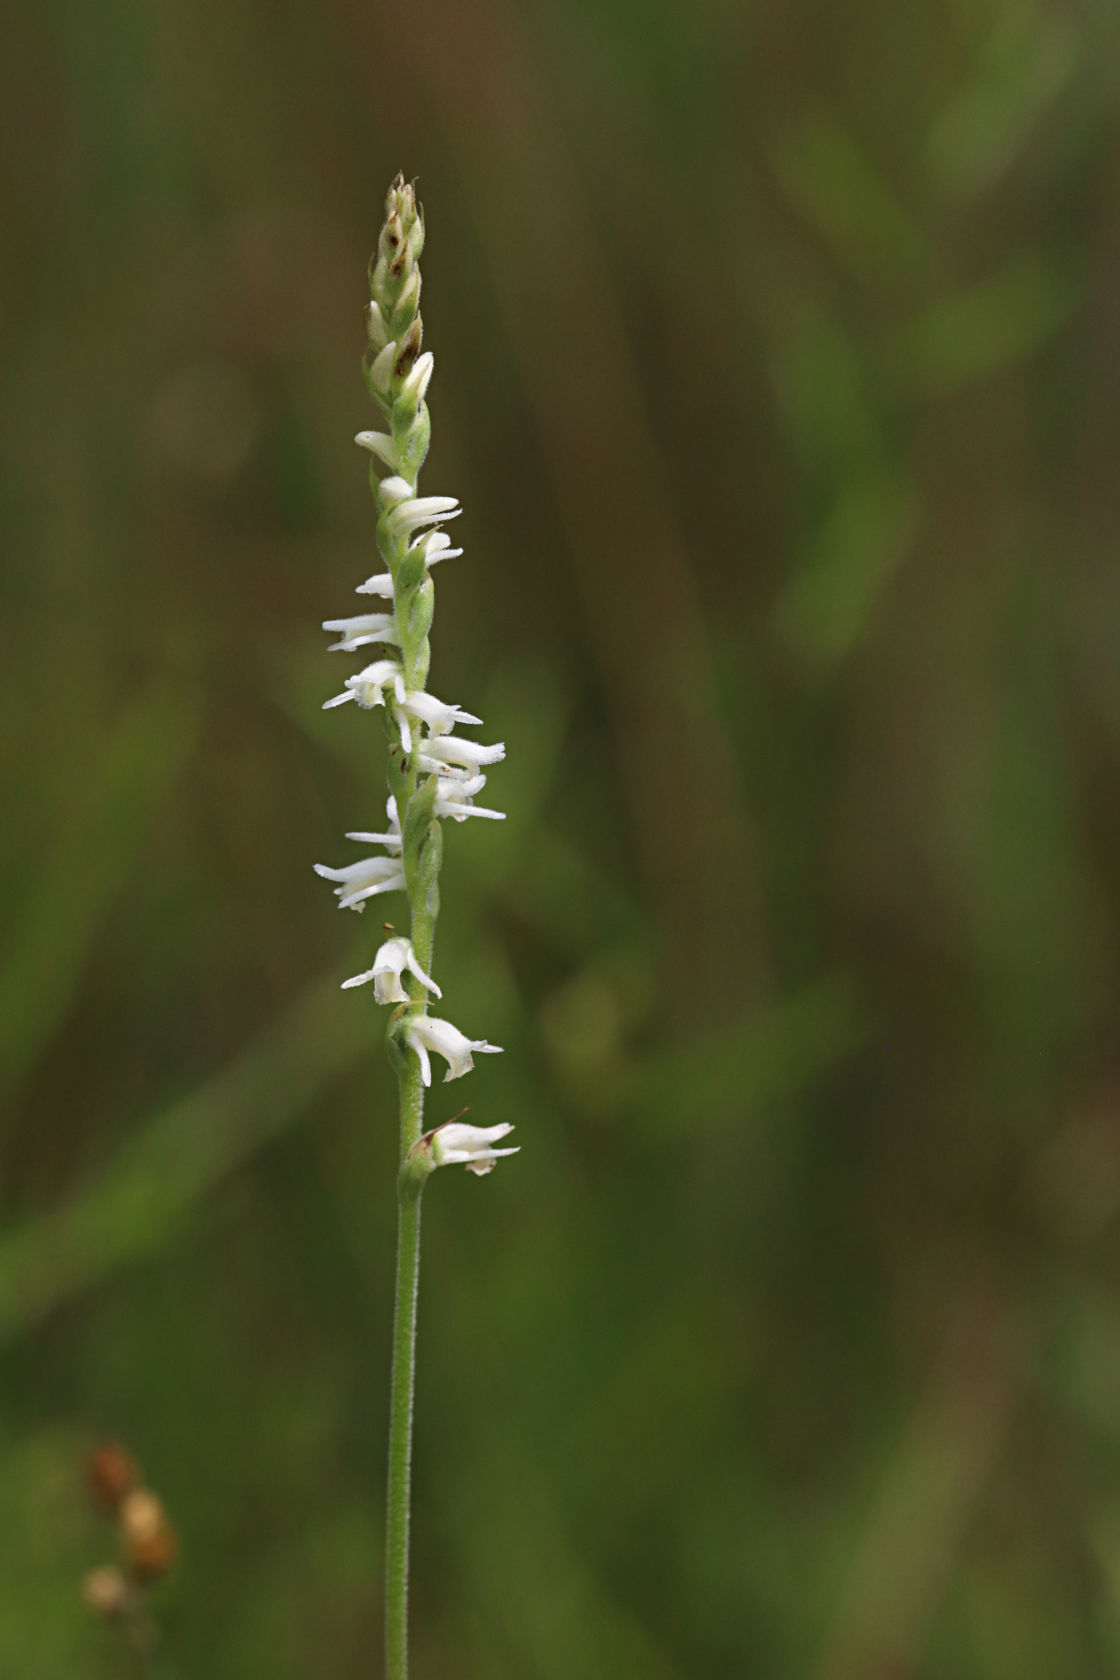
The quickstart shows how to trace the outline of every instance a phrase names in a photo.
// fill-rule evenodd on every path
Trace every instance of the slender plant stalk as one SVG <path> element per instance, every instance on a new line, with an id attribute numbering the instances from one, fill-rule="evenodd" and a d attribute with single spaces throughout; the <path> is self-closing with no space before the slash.
<path id="1" fill-rule="evenodd" d="M 343 983 L 347 988 L 373 981 L 376 1002 L 394 1005 L 386 1038 L 400 1093 L 400 1160 L 386 1528 L 386 1680 L 407 1680 L 410 1495 L 422 1188 L 436 1166 L 458 1163 L 481 1175 L 512 1150 L 492 1147 L 512 1129 L 507 1123 L 483 1129 L 453 1121 L 423 1132 L 424 1093 L 431 1080 L 431 1051 L 447 1059 L 447 1080 L 471 1071 L 474 1053 L 498 1049 L 428 1014 L 428 994 L 442 995 L 430 973 L 438 907 L 443 820 L 503 816 L 473 803 L 486 780 L 481 768 L 504 758 L 504 744 L 485 746 L 453 734 L 456 724 L 478 724 L 480 720 L 426 692 L 434 605 L 433 565 L 459 554 L 439 526 L 459 512 L 455 497 L 417 495 L 417 479 L 429 447 L 430 421 L 425 399 L 434 366 L 430 352 L 421 353 L 420 271 L 425 226 L 413 190 L 399 175 L 386 196 L 386 215 L 370 277 L 368 388 L 390 427 L 385 433 L 362 432 L 355 441 L 370 452 L 379 550 L 386 570 L 358 586 L 358 592 L 379 597 L 393 609 L 328 621 L 323 627 L 342 634 L 332 648 L 347 653 L 378 642 L 391 651 L 351 677 L 327 707 L 354 700 L 364 710 L 383 709 L 389 741 L 387 828 L 383 833 L 351 833 L 348 838 L 379 844 L 385 852 L 336 869 L 316 864 L 317 873 L 335 882 L 340 906 L 361 911 L 370 896 L 404 891 L 410 910 L 410 938 L 394 936 L 381 945 L 369 970 Z"/>
<path id="2" fill-rule="evenodd" d="M 398 1223 L 391 1384 L 386 1525 L 385 1585 L 386 1680 L 406 1680 L 408 1669 L 408 1605 L 411 1472 L 423 1178 L 402 1172 L 398 1179 Z M 413 1056 L 401 1067 L 399 1075 L 400 1127 L 400 1157 L 403 1164 L 420 1140 L 423 1128 L 424 1087 L 418 1060 Z M 420 966 L 430 972 L 435 918 L 415 908 L 412 915 L 412 943 Z M 421 983 L 412 978 L 413 988 Z"/>
<path id="3" fill-rule="evenodd" d="M 394 1316 L 386 1531 L 385 1608 L 386 1673 L 389 1680 L 404 1680 L 408 1672 L 408 1599 L 411 1474 L 417 1307 L 420 1257 L 420 1195 L 418 1190 L 407 1202 L 403 1197 L 399 1204 L 395 1312 Z"/>

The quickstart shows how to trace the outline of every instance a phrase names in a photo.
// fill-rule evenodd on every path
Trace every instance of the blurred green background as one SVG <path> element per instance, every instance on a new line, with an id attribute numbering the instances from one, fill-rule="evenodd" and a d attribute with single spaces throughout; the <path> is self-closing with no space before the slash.
<path id="1" fill-rule="evenodd" d="M 371 959 L 381 915 L 340 916 L 310 865 L 357 857 L 342 831 L 382 826 L 384 743 L 368 717 L 319 710 L 344 673 L 317 628 L 376 566 L 365 462 L 349 439 L 374 419 L 359 376 L 366 264 L 392 174 L 417 175 L 429 223 L 423 316 L 437 363 L 426 490 L 460 495 L 466 558 L 439 570 L 432 683 L 509 744 L 486 793 L 510 820 L 449 828 L 437 968 L 451 1019 L 507 1048 L 428 1111 L 517 1124 L 522 1153 L 485 1182 L 443 1173 L 426 1193 L 414 1554 L 416 1680 L 1088 1680 L 1120 1671 L 1120 851 L 1120 82 L 1120 13 L 1106 0 L 803 0 L 789 7 L 713 0 L 424 0 L 407 8 L 339 0 L 46 0 L 11 19 L 2 82 L 5 878 L 0 1026 L 0 1676 L 114 1680 L 125 1654 L 78 1601 L 80 1576 L 113 1552 L 79 1485 L 83 1450 L 104 1433 L 131 1446 L 182 1532 L 183 1562 L 156 1597 L 181 1680 L 336 1680 L 379 1673 L 382 1496 L 393 1233 L 394 1097 L 371 997 L 336 988 Z"/>

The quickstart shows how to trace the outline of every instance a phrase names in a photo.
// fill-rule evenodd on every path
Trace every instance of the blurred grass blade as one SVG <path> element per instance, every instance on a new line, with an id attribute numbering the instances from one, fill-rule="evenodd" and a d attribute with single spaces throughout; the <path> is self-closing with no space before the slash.
<path id="1" fill-rule="evenodd" d="M 156 1250 L 200 1196 L 264 1144 L 296 1120 L 327 1083 L 369 1051 L 372 1037 L 367 1013 L 339 1008 L 337 979 L 316 984 L 228 1068 L 150 1121 L 99 1177 L 68 1204 L 0 1240 L 0 1347 L 39 1322 L 60 1304 Z"/>
<path id="2" fill-rule="evenodd" d="M 810 669 L 828 669 L 843 660 L 859 643 L 870 626 L 884 589 L 901 563 L 912 539 L 917 515 L 909 487 L 899 479 L 879 472 L 847 483 L 806 545 L 797 572 L 775 605 L 773 623 L 777 639 Z"/>
<path id="3" fill-rule="evenodd" d="M 1026 360 L 1051 339 L 1071 315 L 1081 290 L 1063 263 L 1035 252 L 1015 257 L 998 275 L 943 299 L 921 314 L 903 334 L 899 348 L 902 368 L 923 390 L 933 393 L 951 391 Z"/>
<path id="4" fill-rule="evenodd" d="M 790 198 L 857 275 L 874 282 L 913 271 L 924 256 L 921 230 L 855 140 L 835 120 L 820 115 L 805 123 L 783 141 L 776 154 L 775 168 Z"/>
<path id="5" fill-rule="evenodd" d="M 114 898 L 129 875 L 153 815 L 179 773 L 196 737 L 197 711 L 180 697 L 160 690 L 137 699 L 101 750 L 87 755 L 83 782 L 67 790 L 71 819 L 58 834 L 38 876 L 28 886 L 0 979 L 0 1087 L 10 1092 L 31 1067 L 58 1028 L 77 989 L 92 944 Z"/>
<path id="6" fill-rule="evenodd" d="M 678 1132 L 686 1113 L 688 1127 L 696 1136 L 740 1123 L 744 1112 L 763 1107 L 804 1091 L 862 1047 L 871 1033 L 867 1012 L 850 977 L 836 973 L 813 982 L 789 998 L 764 1012 L 754 1011 L 730 1027 L 646 1060 L 636 1078 L 632 1099 L 641 1105 L 645 1130 Z"/>

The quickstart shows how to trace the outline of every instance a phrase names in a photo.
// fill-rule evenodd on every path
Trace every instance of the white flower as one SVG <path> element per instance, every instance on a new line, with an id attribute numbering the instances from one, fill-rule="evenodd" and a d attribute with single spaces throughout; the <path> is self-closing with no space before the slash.
<path id="1" fill-rule="evenodd" d="M 489 1146 L 514 1130 L 511 1124 L 501 1124 L 487 1129 L 452 1121 L 435 1129 L 431 1136 L 432 1156 L 437 1167 L 454 1164 L 464 1164 L 468 1171 L 480 1176 L 490 1173 L 497 1159 L 517 1153 L 518 1146 L 502 1149 L 495 1149 Z"/>
<path id="2" fill-rule="evenodd" d="M 462 511 L 456 497 L 440 496 L 416 497 L 410 494 L 407 498 L 400 499 L 388 514 L 388 527 L 392 536 L 399 537 L 429 524 L 456 517 Z M 383 492 L 387 483 L 403 483 L 403 480 L 383 480 L 381 486 Z"/>
<path id="3" fill-rule="evenodd" d="M 357 445 L 373 453 L 394 473 L 399 473 L 401 464 L 392 437 L 387 434 L 368 431 L 362 431 L 356 435 L 354 440 Z"/>
<path id="4" fill-rule="evenodd" d="M 322 627 L 326 630 L 343 632 L 342 639 L 330 645 L 329 651 L 353 651 L 366 644 L 380 642 L 398 644 L 399 640 L 395 617 L 391 612 L 362 615 L 323 622 Z"/>
<path id="5" fill-rule="evenodd" d="M 412 751 L 412 742 L 408 719 L 414 718 L 439 734 L 454 727 L 456 723 L 481 724 L 482 720 L 451 703 L 447 703 L 424 691 L 408 691 L 398 705 L 399 721 L 402 745 L 406 753 Z"/>
<path id="6" fill-rule="evenodd" d="M 377 952 L 371 969 L 344 981 L 342 989 L 352 988 L 373 980 L 376 1002 L 383 1004 L 411 1001 L 402 985 L 402 975 L 406 969 L 416 976 L 422 984 L 438 997 L 442 995 L 440 989 L 433 979 L 423 971 L 417 960 L 410 939 L 396 936 L 383 943 Z"/>
<path id="7" fill-rule="evenodd" d="M 505 757 L 505 743 L 498 743 L 488 746 L 445 734 L 433 736 L 424 742 L 415 759 L 418 768 L 439 775 L 455 775 L 460 773 L 453 766 L 462 765 L 469 772 L 476 772 L 481 765 L 496 763 Z"/>
<path id="8" fill-rule="evenodd" d="M 334 890 L 340 908 L 351 908 L 362 912 L 365 899 L 386 892 L 406 889 L 406 882 L 400 859 L 392 857 L 371 857 L 337 869 L 318 864 L 314 865 L 315 872 L 322 877 L 340 883 Z"/>
<path id="9" fill-rule="evenodd" d="M 444 777 L 437 778 L 437 789 L 434 809 L 437 817 L 450 818 L 460 822 L 471 816 L 478 816 L 491 819 L 504 820 L 505 813 L 490 809 L 474 806 L 472 797 L 480 792 L 486 781 L 486 777 L 480 774 L 472 778 Z"/>
<path id="10" fill-rule="evenodd" d="M 418 403 L 423 400 L 431 378 L 434 366 L 434 359 L 431 352 L 424 352 L 416 361 L 401 387 L 401 395 L 414 400 Z M 414 271 L 418 292 L 419 288 L 419 275 Z"/>
<path id="11" fill-rule="evenodd" d="M 323 710 L 354 700 L 365 710 L 385 705 L 384 690 L 391 685 L 399 701 L 405 693 L 402 667 L 394 660 L 380 660 L 366 667 L 360 672 L 346 679 L 346 685 L 343 693 L 333 697 L 323 704 Z"/>
<path id="12" fill-rule="evenodd" d="M 449 1022 L 423 1014 L 416 1014 L 408 1021 L 405 1037 L 419 1058 L 423 1084 L 430 1087 L 431 1081 L 429 1050 L 444 1056 L 449 1065 L 445 1080 L 457 1079 L 473 1068 L 473 1053 L 500 1053 L 502 1047 L 492 1046 L 485 1041 L 471 1041 Z"/>

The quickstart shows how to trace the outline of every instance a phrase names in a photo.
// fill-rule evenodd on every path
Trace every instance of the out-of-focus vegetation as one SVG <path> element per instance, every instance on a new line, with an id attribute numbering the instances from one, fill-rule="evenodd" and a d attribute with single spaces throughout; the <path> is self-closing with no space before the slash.
<path id="1" fill-rule="evenodd" d="M 429 220 L 423 316 L 437 363 L 427 490 L 460 494 L 466 558 L 440 569 L 432 686 L 482 713 L 510 752 L 488 789 L 510 820 L 449 831 L 438 970 L 452 1019 L 508 1048 L 430 1108 L 516 1122 L 523 1153 L 484 1183 L 442 1174 L 428 1191 L 420 1353 L 414 1619 L 417 1680 L 1091 1680 L 1120 1668 L 1120 986 L 1120 149 L 1120 13 L 1100 0 L 870 0 L 734 6 L 719 0 L 421 0 L 416 6 L 45 0 L 9 24 L 3 79 L 5 744 L 0 1286 L 0 1674 L 36 1680 L 114 1680 L 123 1652 L 77 1595 L 106 1542 L 79 1484 L 83 1450 L 106 1432 L 138 1454 L 182 1535 L 182 1564 L 156 1595 L 180 1680 L 339 1680 L 376 1673 L 395 1148 L 393 1095 L 372 1000 L 336 987 L 370 959 L 381 916 L 340 916 L 309 865 L 348 857 L 343 830 L 380 827 L 381 732 L 355 710 L 320 713 L 340 674 L 316 627 L 376 565 L 364 462 L 348 440 L 371 416 L 359 375 L 365 264 L 391 174 L 417 173 Z"/>

